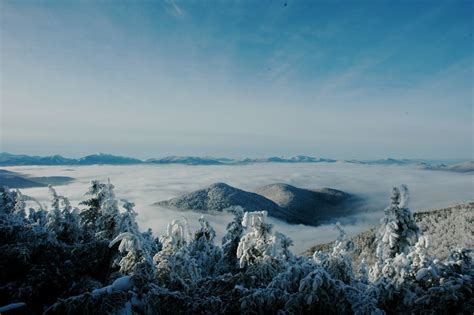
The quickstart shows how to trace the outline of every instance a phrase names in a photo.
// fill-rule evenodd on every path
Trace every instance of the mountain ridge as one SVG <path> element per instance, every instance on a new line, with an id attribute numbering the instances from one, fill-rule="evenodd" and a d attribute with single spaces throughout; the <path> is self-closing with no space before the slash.
<path id="1" fill-rule="evenodd" d="M 238 159 L 222 157 L 194 156 L 167 156 L 159 158 L 152 158 L 144 160 L 123 156 L 101 153 L 93 154 L 78 158 L 68 158 L 60 155 L 44 156 L 34 156 L 20 154 L 16 155 L 5 152 L 0 152 L 0 166 L 29 166 L 38 165 L 42 166 L 69 165 L 126 165 L 145 164 L 164 165 L 175 164 L 196 166 L 233 165 L 244 165 L 266 163 L 339 163 L 337 162 L 367 165 L 393 165 L 397 166 L 410 165 L 414 165 L 426 170 L 440 170 L 466 173 L 474 171 L 474 161 L 454 162 L 440 163 L 440 161 L 415 159 L 399 159 L 389 158 L 374 160 L 340 160 L 302 155 L 286 157 L 282 156 L 273 156 L 261 158 L 244 158 Z"/>

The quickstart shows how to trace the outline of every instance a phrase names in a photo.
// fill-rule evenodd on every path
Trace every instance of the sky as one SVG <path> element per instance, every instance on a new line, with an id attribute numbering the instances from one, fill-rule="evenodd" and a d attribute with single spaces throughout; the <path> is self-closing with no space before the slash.
<path id="1" fill-rule="evenodd" d="M 38 155 L 61 154 L 71 158 L 101 152 L 145 158 L 173 155 L 195 155 L 241 157 L 302 154 L 342 159 L 403 158 L 474 158 L 473 122 L 474 56 L 473 35 L 474 1 L 299 1 L 293 0 L 201 1 L 0 1 L 0 96 L 1 106 L 0 151 Z"/>

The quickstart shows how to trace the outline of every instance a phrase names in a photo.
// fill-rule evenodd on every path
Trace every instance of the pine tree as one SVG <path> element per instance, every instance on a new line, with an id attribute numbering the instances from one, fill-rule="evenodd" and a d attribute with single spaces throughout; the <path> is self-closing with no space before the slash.
<path id="1" fill-rule="evenodd" d="M 242 222 L 242 226 L 250 230 L 240 240 L 237 250 L 237 256 L 240 268 L 257 263 L 270 261 L 274 258 L 289 258 L 290 254 L 289 255 L 288 247 L 292 245 L 292 240 L 280 233 L 276 234 L 272 234 L 272 225 L 264 221 L 267 215 L 267 211 L 260 211 L 258 212 L 245 212 Z"/>
<path id="2" fill-rule="evenodd" d="M 117 230 L 117 225 L 120 220 L 120 216 L 118 208 L 118 203 L 115 197 L 114 191 L 114 186 L 109 182 L 105 184 L 98 181 L 92 181 L 91 186 L 87 195 L 93 196 L 89 199 L 81 202 L 80 204 L 88 206 L 89 208 L 81 212 L 81 218 L 82 224 L 89 232 L 89 233 L 97 236 L 102 239 L 111 240 L 120 233 Z"/>
<path id="3" fill-rule="evenodd" d="M 214 240 L 216 235 L 215 230 L 210 225 L 208 221 L 202 216 L 199 219 L 200 227 L 194 234 L 192 241 L 187 246 L 187 253 L 194 262 L 194 264 L 199 271 L 200 277 L 207 277 L 213 274 L 218 268 L 218 264 L 222 257 L 221 249 L 214 244 Z"/>
<path id="4" fill-rule="evenodd" d="M 15 205 L 14 209 L 14 213 L 18 218 L 18 219 L 23 221 L 26 217 L 26 213 L 25 208 L 26 206 L 25 199 L 22 194 L 19 190 L 17 190 L 16 195 Z"/>
<path id="5" fill-rule="evenodd" d="M 13 191 L 11 191 L 8 187 L 4 186 L 0 186 L 0 194 L 1 192 L 0 199 L 0 208 L 1 212 L 5 214 L 9 214 L 14 212 L 14 209 L 17 198 L 17 193 Z"/>
<path id="6" fill-rule="evenodd" d="M 78 209 L 72 209 L 68 198 L 57 194 L 57 191 L 49 184 L 49 191 L 51 198 L 51 209 L 46 216 L 46 227 L 56 235 L 57 239 L 69 243 L 73 243 L 82 237 L 82 232 L 80 227 Z M 39 214 L 32 214 L 33 217 L 37 217 Z"/>
<path id="7" fill-rule="evenodd" d="M 354 249 L 354 245 L 352 241 L 348 239 L 345 231 L 338 221 L 335 226 L 335 230 L 337 230 L 339 235 L 334 244 L 332 251 L 328 254 L 320 252 L 315 252 L 313 256 L 314 261 L 320 266 L 324 268 L 334 279 L 340 280 L 347 284 L 351 283 L 354 279 L 352 264 L 352 260 L 350 254 Z"/>
<path id="8" fill-rule="evenodd" d="M 226 210 L 234 214 L 234 218 L 227 226 L 227 232 L 224 236 L 222 240 L 222 260 L 219 265 L 225 270 L 234 270 L 237 266 L 237 250 L 244 228 L 242 225 L 243 213 L 243 208 L 239 206 Z"/>
<path id="9" fill-rule="evenodd" d="M 377 235 L 377 247 L 376 254 L 379 259 L 393 258 L 396 254 L 408 252 L 410 246 L 413 246 L 417 241 L 419 233 L 419 229 L 415 222 L 409 209 L 407 208 L 408 204 L 408 191 L 406 186 L 402 185 L 400 188 L 394 187 L 392 191 L 391 202 L 390 206 L 385 209 L 385 215 L 382 219 Z"/>
<path id="10" fill-rule="evenodd" d="M 241 238 L 237 250 L 237 257 L 239 260 L 240 269 L 250 264 L 265 260 L 271 253 L 271 249 L 273 238 L 271 238 L 271 225 L 265 222 L 265 219 L 267 215 L 267 211 L 262 211 L 258 212 L 245 212 L 242 222 L 242 226 L 251 230 Z"/>
<path id="11" fill-rule="evenodd" d="M 49 191 L 51 198 L 51 209 L 48 211 L 47 218 L 46 228 L 55 234 L 58 239 L 62 239 L 62 236 L 64 228 L 64 220 L 63 215 L 60 208 L 60 199 L 55 189 L 49 184 Z"/>

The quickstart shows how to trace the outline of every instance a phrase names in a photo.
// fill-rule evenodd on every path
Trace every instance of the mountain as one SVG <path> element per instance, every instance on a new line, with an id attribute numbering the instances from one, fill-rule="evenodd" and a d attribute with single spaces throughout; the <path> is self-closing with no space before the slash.
<path id="1" fill-rule="evenodd" d="M 59 155 L 49 156 L 43 157 L 37 156 L 19 155 L 15 155 L 3 152 L 0 155 L 0 166 L 10 166 L 33 165 L 64 165 L 75 164 L 76 160 L 63 157 Z"/>
<path id="2" fill-rule="evenodd" d="M 273 184 L 257 189 L 255 193 L 242 190 L 223 183 L 216 183 L 208 187 L 168 200 L 155 203 L 157 205 L 182 210 L 215 211 L 221 211 L 232 206 L 241 206 L 247 211 L 268 211 L 268 215 L 293 224 L 303 224 L 316 226 L 324 222 L 344 215 L 353 214 L 355 203 L 358 199 L 351 195 L 337 190 L 326 188 L 315 190 L 307 190 L 284 184 Z"/>
<path id="3" fill-rule="evenodd" d="M 144 162 L 138 159 L 120 156 L 111 155 L 111 154 L 98 153 L 98 154 L 91 155 L 81 158 L 77 160 L 76 164 L 83 165 L 90 165 L 101 164 L 116 165 L 139 164 Z"/>
<path id="4" fill-rule="evenodd" d="M 284 216 L 284 210 L 270 200 L 264 197 L 254 193 L 241 190 L 223 183 L 215 183 L 205 188 L 165 201 L 156 202 L 155 205 L 173 208 L 183 210 L 214 211 L 222 211 L 227 208 L 235 206 L 241 206 L 247 211 L 258 211 L 267 210 L 269 216 L 280 217 Z"/>
<path id="5" fill-rule="evenodd" d="M 21 176 L 20 174 L 3 170 L 0 170 L 0 186 L 6 186 L 10 188 L 25 188 L 42 187 L 46 186 L 46 185 L 31 180 Z"/>
<path id="6" fill-rule="evenodd" d="M 74 180 L 73 178 L 64 176 L 37 177 L 29 177 L 25 175 L 15 172 L 4 170 L 0 170 L 0 186 L 6 186 L 10 188 L 24 188 L 45 187 L 49 185 L 63 185 L 68 183 Z"/>
<path id="7" fill-rule="evenodd" d="M 347 160 L 344 162 L 351 163 L 359 164 L 374 165 L 404 165 L 415 164 L 419 164 L 421 160 L 409 159 L 402 159 L 384 158 L 386 159 L 370 160 Z"/>
<path id="8" fill-rule="evenodd" d="M 174 164 L 195 165 L 218 165 L 226 163 L 231 163 L 235 160 L 222 158 L 224 159 L 205 157 L 183 156 L 169 156 L 164 158 L 154 159 L 150 159 L 146 160 L 146 163 L 161 164 Z"/>
<path id="9" fill-rule="evenodd" d="M 288 216 L 286 221 L 291 223 L 311 225 L 318 225 L 325 221 L 333 220 L 335 218 L 353 214 L 357 204 L 361 200 L 354 196 L 345 192 L 329 188 L 323 188 L 314 190 L 304 189 L 281 183 L 277 183 L 258 188 L 255 192 L 271 200 L 282 208 L 286 209 Z"/>
<path id="10" fill-rule="evenodd" d="M 77 159 L 66 158 L 59 155 L 40 157 L 42 156 L 15 155 L 3 152 L 4 153 L 0 153 L 0 166 L 12 166 L 35 165 L 53 166 L 54 165 L 83 165 L 106 164 L 114 165 L 135 164 L 143 163 L 142 161 L 137 159 L 101 153 L 96 154 Z"/>
<path id="11" fill-rule="evenodd" d="M 306 163 L 329 162 L 336 162 L 336 160 L 311 157 L 307 156 L 299 155 L 292 157 L 279 157 L 257 158 L 246 158 L 242 159 L 222 158 L 206 157 L 184 156 L 171 156 L 163 158 L 155 159 L 150 159 L 146 161 L 146 163 L 165 164 L 174 164 L 197 165 L 219 165 L 223 164 L 228 165 L 238 165 L 258 163 Z"/>
<path id="12" fill-rule="evenodd" d="M 300 155 L 290 157 L 278 157 L 258 158 L 253 159 L 251 158 L 247 158 L 235 161 L 235 164 L 240 164 L 261 163 L 313 163 L 326 162 L 330 163 L 337 162 L 337 160 L 321 158 L 317 158 L 308 156 Z"/>
<path id="13" fill-rule="evenodd" d="M 465 173 L 474 172 L 474 161 L 467 161 L 465 162 L 451 165 L 441 164 L 435 165 L 423 164 L 423 168 L 427 170 L 449 171 L 452 172 Z"/>
<path id="14" fill-rule="evenodd" d="M 474 201 L 470 201 L 465 203 L 445 208 L 428 211 L 413 213 L 414 219 L 424 235 L 428 235 L 432 246 L 428 248 L 428 255 L 436 257 L 439 259 L 445 259 L 453 249 L 461 247 L 470 248 L 474 248 L 474 236 L 473 232 L 474 214 Z M 351 237 L 356 246 L 355 250 L 352 254 L 353 261 L 355 262 L 354 266 L 358 265 L 363 257 L 369 265 L 375 262 L 376 240 L 376 228 L 371 229 Z M 316 245 L 307 250 L 305 254 L 309 256 L 318 250 L 327 252 L 332 249 L 334 242 Z"/>
<path id="15" fill-rule="evenodd" d="M 463 173 L 474 172 L 474 161 L 463 161 L 458 159 L 446 160 L 415 159 L 401 159 L 385 158 L 387 159 L 369 160 L 346 160 L 343 162 L 350 163 L 368 165 L 396 165 L 400 166 L 407 165 L 413 165 L 417 166 L 422 169 L 427 170 L 435 170 L 455 172 L 459 173 Z"/>

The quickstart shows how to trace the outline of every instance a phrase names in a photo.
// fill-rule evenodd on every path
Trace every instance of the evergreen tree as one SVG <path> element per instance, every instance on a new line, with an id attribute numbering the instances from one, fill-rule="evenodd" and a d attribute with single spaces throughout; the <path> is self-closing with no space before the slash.
<path id="1" fill-rule="evenodd" d="M 240 240 L 237 250 L 237 257 L 239 260 L 240 269 L 248 265 L 263 261 L 270 257 L 272 253 L 274 239 L 271 234 L 272 225 L 265 222 L 265 219 L 267 215 L 267 211 L 261 211 L 259 212 L 245 212 L 242 222 L 242 226 L 249 229 L 249 230 Z"/>
<path id="2" fill-rule="evenodd" d="M 13 191 L 11 191 L 8 187 L 4 186 L 0 186 L 0 211 L 5 214 L 9 214 L 14 212 L 14 208 L 17 200 L 17 193 Z"/>
<path id="3" fill-rule="evenodd" d="M 92 181 L 91 186 L 87 195 L 91 195 L 91 198 L 81 202 L 80 204 L 88 206 L 89 208 L 81 212 L 81 220 L 86 229 L 95 236 L 95 235 L 102 239 L 111 240 L 120 233 L 117 230 L 117 226 L 120 219 L 117 200 L 115 199 L 114 186 L 109 182 L 105 184 L 98 181 Z"/>
<path id="4" fill-rule="evenodd" d="M 17 190 L 16 195 L 14 211 L 14 213 L 18 218 L 18 219 L 22 221 L 25 220 L 26 216 L 26 212 L 25 210 L 26 206 L 25 199 L 22 194 L 19 190 Z"/>
<path id="5" fill-rule="evenodd" d="M 237 266 L 237 250 L 244 228 L 242 225 L 243 213 L 243 208 L 239 206 L 225 210 L 234 214 L 234 218 L 227 226 L 227 231 L 222 240 L 222 260 L 220 266 L 225 270 L 234 270 Z"/>
<path id="6" fill-rule="evenodd" d="M 201 278 L 211 276 L 218 268 L 218 264 L 222 257 L 221 249 L 214 244 L 214 240 L 216 235 L 215 230 L 210 225 L 208 221 L 202 216 L 199 219 L 200 227 L 194 234 L 192 241 L 187 246 L 187 253 L 194 263 L 199 272 Z"/>
<path id="7" fill-rule="evenodd" d="M 385 215 L 381 220 L 381 224 L 378 230 L 377 237 L 377 247 L 376 254 L 379 259 L 393 258 L 396 254 L 408 252 L 410 246 L 413 246 L 417 241 L 419 233 L 419 229 L 415 222 L 409 209 L 407 208 L 408 204 L 408 191 L 405 185 L 402 185 L 400 189 L 396 187 L 393 188 L 392 193 L 390 206 L 385 209 Z"/>
<path id="8" fill-rule="evenodd" d="M 51 185 L 48 187 L 51 198 L 51 209 L 48 211 L 46 227 L 55 234 L 57 238 L 62 238 L 63 231 L 65 222 L 64 221 L 63 215 L 60 208 L 60 199 L 55 189 Z"/>
<path id="9" fill-rule="evenodd" d="M 82 237 L 82 232 L 79 223 L 79 209 L 72 209 L 68 198 L 57 194 L 57 191 L 49 184 L 49 191 L 51 198 L 51 208 L 46 217 L 46 227 L 55 234 L 58 240 L 70 243 L 77 241 L 78 239 Z M 34 217 L 38 217 L 38 215 L 33 215 Z"/>
<path id="10" fill-rule="evenodd" d="M 329 254 L 320 252 L 315 252 L 313 256 L 314 261 L 320 266 L 324 268 L 333 278 L 343 281 L 345 283 L 350 284 L 354 279 L 352 264 L 352 260 L 350 254 L 354 249 L 354 245 L 352 241 L 348 239 L 345 231 L 338 221 L 335 226 L 335 228 L 339 234 L 337 239 L 334 244 L 332 251 Z"/>

